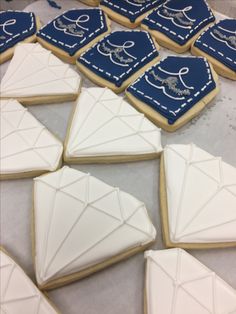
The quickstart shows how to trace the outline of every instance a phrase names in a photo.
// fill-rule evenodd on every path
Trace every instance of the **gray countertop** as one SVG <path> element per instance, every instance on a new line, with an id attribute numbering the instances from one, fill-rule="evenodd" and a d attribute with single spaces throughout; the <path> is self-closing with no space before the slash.
<path id="1" fill-rule="evenodd" d="M 49 292 L 49 296 L 63 314 L 143 314 L 144 259 L 142 252 L 133 257 L 117 264 L 78 282 L 66 286 Z M 194 143 L 213 154 L 219 156 L 223 156 L 223 160 L 236 167 L 236 103 L 235 82 L 220 77 L 221 91 L 214 101 L 213 100 L 200 115 L 181 129 L 173 134 L 163 132 L 163 145 L 173 143 Z M 34 281 L 34 276 L 30 233 L 32 198 L 32 179 L 6 181 L 1 183 L 1 243 L 15 258 Z M 73 168 L 88 172 L 111 185 L 117 186 L 142 200 L 146 205 L 157 231 L 157 240 L 153 249 L 163 249 L 160 221 L 158 192 L 159 166 L 159 160 L 152 161 L 106 165 L 86 165 L 72 166 Z M 214 271 L 236 289 L 236 248 L 231 249 L 199 250 L 189 250 L 189 252 Z M 65 137 L 67 124 L 73 103 L 62 103 L 64 104 L 41 105 L 29 107 L 30 112 L 35 115 L 38 119 L 63 141 Z M 27 10 L 35 12 L 44 23 L 68 8 L 84 6 L 75 0 L 57 1 L 62 4 L 62 11 L 47 7 L 46 2 L 42 0 L 29 5 Z M 0 66 L 1 77 L 10 63 L 6 63 Z M 161 57 L 172 54 L 169 50 L 161 49 Z M 90 81 L 84 78 L 83 87 L 94 86 Z M 112 22 L 112 30 L 121 28 L 117 23 Z"/>

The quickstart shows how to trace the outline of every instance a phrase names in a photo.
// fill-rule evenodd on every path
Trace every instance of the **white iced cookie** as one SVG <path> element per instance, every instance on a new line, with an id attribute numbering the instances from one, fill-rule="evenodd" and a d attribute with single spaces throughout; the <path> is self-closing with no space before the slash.
<path id="1" fill-rule="evenodd" d="M 81 278 L 143 250 L 155 240 L 156 232 L 148 216 L 145 205 L 134 197 L 97 179 L 91 175 L 70 168 L 65 167 L 56 172 L 44 175 L 35 179 L 34 189 L 35 245 L 35 265 L 37 282 L 41 288 L 48 289 L 56 287 Z"/>
<path id="2" fill-rule="evenodd" d="M 148 251 L 144 253 L 147 260 L 146 268 L 145 295 L 145 314 L 205 314 L 215 313 L 220 314 L 231 314 L 236 313 L 236 291 L 213 272 L 184 250 L 180 249 L 171 249 L 159 251 Z"/>
<path id="3" fill-rule="evenodd" d="M 11 99 L 9 100 L 0 100 L 0 117 L 1 121 L 0 144 L 0 178 L 5 179 L 20 178 L 38 175 L 48 171 L 55 171 L 60 165 L 63 148 L 62 143 L 52 134 L 25 108 L 16 100 Z"/>
<path id="4" fill-rule="evenodd" d="M 57 314 L 59 313 L 49 302 L 46 298 L 37 288 L 30 279 L 13 259 L 9 257 L 6 253 L 0 250 L 0 284 L 1 288 L 0 290 L 1 294 L 0 301 L 0 312 L 3 314 L 20 314 L 18 313 L 27 314 Z"/>
<path id="5" fill-rule="evenodd" d="M 160 194 L 162 215 L 164 234 L 164 238 L 167 246 L 173 246 L 187 248 L 202 248 L 215 247 L 236 246 L 236 168 L 222 161 L 221 158 L 215 157 L 191 143 L 190 145 L 174 145 L 166 146 L 163 155 L 162 160 L 160 180 Z"/>
<path id="6" fill-rule="evenodd" d="M 60 102 L 72 100 L 76 99 L 79 92 L 81 80 L 79 74 L 75 71 L 67 64 L 63 63 L 62 61 L 52 54 L 52 52 L 44 48 L 39 44 L 26 43 L 28 44 L 18 44 L 15 50 L 14 55 L 2 80 L 0 89 L 1 93 L 1 98 L 14 98 L 25 104 L 32 104 Z"/>
<path id="7" fill-rule="evenodd" d="M 83 89 L 81 94 L 76 103 L 71 123 L 68 129 L 64 159 L 68 162 L 112 162 L 131 161 L 154 158 L 158 157 L 162 150 L 161 141 L 161 131 L 143 115 L 126 102 L 123 98 L 118 96 L 108 88 L 95 88 Z"/>

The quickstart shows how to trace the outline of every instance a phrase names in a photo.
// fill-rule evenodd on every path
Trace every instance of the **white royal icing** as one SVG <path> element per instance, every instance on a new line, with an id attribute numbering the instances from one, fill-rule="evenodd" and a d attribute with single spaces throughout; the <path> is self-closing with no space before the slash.
<path id="1" fill-rule="evenodd" d="M 173 243 L 205 243 L 232 242 L 236 242 L 236 168 L 222 161 L 221 158 L 215 157 L 194 145 L 170 145 L 165 148 L 164 153 L 167 198 L 168 204 L 168 218 L 169 222 L 170 238 Z"/>
<path id="2" fill-rule="evenodd" d="M 181 249 L 171 249 L 159 251 L 146 251 L 145 256 L 147 260 L 146 275 L 146 294 L 147 314 L 219 314 L 232 314 L 236 313 L 236 291 L 211 270 L 185 251 Z"/>
<path id="3" fill-rule="evenodd" d="M 15 100 L 1 100 L 0 103 L 1 124 L 0 143 L 0 174 L 6 174 L 23 173 L 33 171 L 46 171 L 44 170 L 52 171 L 56 170 L 59 164 L 63 149 L 62 143 L 58 140 L 37 120 L 31 114 L 28 110 Z"/>
<path id="4" fill-rule="evenodd" d="M 156 231 L 149 218 L 144 204 L 132 196 L 116 188 L 110 186 L 90 175 L 67 167 L 64 167 L 58 171 L 35 179 L 34 194 L 35 229 L 35 252 L 36 275 L 38 283 L 42 285 L 54 279 L 83 270 L 89 267 L 105 261 L 132 248 L 147 244 L 155 239 Z"/>
<path id="5" fill-rule="evenodd" d="M 64 63 L 50 52 L 49 50 L 45 49 L 39 44 L 27 44 L 18 44 L 15 50 L 14 55 L 6 72 L 1 82 L 1 97 L 14 98 L 23 97 L 70 95 L 78 93 L 81 79 L 77 72 L 73 70 L 70 66 Z"/>
<path id="6" fill-rule="evenodd" d="M 157 153 L 161 152 L 162 148 L 161 143 L 161 131 L 142 114 L 137 111 L 125 101 L 110 90 L 106 88 L 91 88 L 83 90 L 78 100 L 70 128 L 70 132 L 65 153 L 67 157 L 71 157 L 102 156 L 129 155 L 133 155 Z"/>
<path id="7" fill-rule="evenodd" d="M 20 314 L 18 313 L 27 314 L 54 314 L 58 313 L 52 306 L 41 292 L 37 288 L 30 279 L 18 265 L 8 255 L 1 251 L 0 252 L 0 295 L 1 293 L 0 302 L 0 310 L 2 314 Z"/>

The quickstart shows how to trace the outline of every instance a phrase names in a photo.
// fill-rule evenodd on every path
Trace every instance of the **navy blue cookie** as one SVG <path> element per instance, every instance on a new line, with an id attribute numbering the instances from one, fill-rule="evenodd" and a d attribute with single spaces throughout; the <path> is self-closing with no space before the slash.
<path id="1" fill-rule="evenodd" d="M 180 127 L 196 115 L 216 94 L 218 89 L 216 85 L 216 75 L 211 69 L 206 59 L 201 57 L 183 57 L 169 56 L 145 72 L 141 77 L 128 87 L 127 92 L 127 96 L 135 106 L 146 114 L 160 126 L 169 131 L 173 131 Z M 195 109 L 195 114 L 186 117 L 186 115 L 191 109 Z M 204 99 L 200 107 L 193 107 Z"/>
<path id="2" fill-rule="evenodd" d="M 174 0 L 170 0 L 160 6 L 145 18 L 142 23 L 142 27 L 145 29 L 149 29 L 160 44 L 168 48 L 177 52 L 183 52 L 189 49 L 193 40 L 195 35 L 209 24 L 215 21 L 215 18 L 211 10 L 205 1 L 206 0 L 184 0 L 178 1 Z"/>
<path id="3" fill-rule="evenodd" d="M 144 31 L 118 31 L 110 34 L 85 52 L 81 56 L 77 61 L 77 64 L 80 70 L 86 74 L 91 79 L 100 85 L 109 87 L 115 91 L 119 92 L 125 89 L 132 79 L 135 79 L 139 70 L 158 59 L 159 55 L 155 43 L 149 34 Z"/>
<path id="4" fill-rule="evenodd" d="M 107 18 L 102 10 L 98 8 L 92 9 L 73 9 L 65 12 L 41 28 L 37 34 L 38 40 L 41 43 L 47 48 L 51 49 L 55 54 L 69 62 L 74 62 L 78 56 L 96 41 L 97 41 L 107 34 L 110 30 Z"/>
<path id="5" fill-rule="evenodd" d="M 220 74 L 231 79 L 236 80 L 236 19 L 225 19 L 211 27 L 201 34 L 192 47 L 192 54 L 202 55 L 206 56 L 212 63 L 216 71 Z"/>
<path id="6" fill-rule="evenodd" d="M 101 6 L 106 13 L 115 21 L 128 27 L 134 28 L 138 26 L 147 13 L 155 8 L 166 0 L 101 0 Z"/>
<path id="7" fill-rule="evenodd" d="M 18 43 L 36 34 L 37 28 L 35 15 L 32 13 L 18 11 L 14 11 L 8 10 L 10 11 L 1 11 L 0 14 L 0 53 L 1 59 L 0 63 L 4 62 L 12 56 L 13 52 L 8 55 L 8 50 L 13 47 Z M 36 40 L 33 37 L 31 41 Z"/>

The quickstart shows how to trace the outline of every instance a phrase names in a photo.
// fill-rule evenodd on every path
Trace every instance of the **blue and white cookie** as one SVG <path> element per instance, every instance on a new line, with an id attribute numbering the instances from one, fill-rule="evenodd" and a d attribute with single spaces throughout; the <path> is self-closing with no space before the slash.
<path id="1" fill-rule="evenodd" d="M 215 21 L 215 18 L 211 10 L 205 0 L 183 0 L 179 1 L 173 0 L 168 0 L 167 2 L 160 6 L 145 18 L 142 23 L 142 28 L 149 31 L 156 39 L 159 44 L 178 53 L 186 52 L 190 48 L 192 43 L 199 35 L 201 31 Z"/>
<path id="2" fill-rule="evenodd" d="M 35 17 L 34 13 L 28 12 L 18 11 L 14 11 L 10 10 L 8 11 L 0 11 L 0 64 L 6 61 L 11 58 L 14 52 L 15 45 L 21 42 L 32 42 L 36 40 L 36 34 L 37 30 L 40 26 L 39 20 Z"/>
<path id="3" fill-rule="evenodd" d="M 51 50 L 56 55 L 65 61 L 73 64 L 79 56 L 90 47 L 110 32 L 110 22 L 104 12 L 98 8 L 92 9 L 72 9 L 65 12 L 41 28 L 37 34 L 37 40 L 46 48 Z"/>
<path id="4" fill-rule="evenodd" d="M 164 0 L 102 0 L 100 5 L 102 8 L 108 15 L 111 19 L 127 27 L 132 28 L 136 28 L 150 11 L 157 7 L 159 5 L 166 1 Z"/>
<path id="5" fill-rule="evenodd" d="M 214 25 L 201 34 L 192 46 L 191 52 L 196 55 L 200 55 L 206 57 L 212 64 L 217 73 L 232 80 L 236 80 L 236 19 L 225 19 Z"/>
<path id="6" fill-rule="evenodd" d="M 170 132 L 174 131 L 182 126 L 196 115 L 215 97 L 218 92 L 217 75 L 206 59 L 202 57 L 185 57 L 169 56 L 149 69 L 126 90 L 126 96 L 137 109 L 144 113 L 159 126 Z"/>
<path id="7" fill-rule="evenodd" d="M 81 72 L 82 72 L 90 79 L 98 85 L 104 87 L 108 87 L 117 93 L 121 92 L 141 74 L 148 68 L 159 60 L 158 46 L 147 31 L 137 31 L 133 30 L 131 31 L 119 31 L 113 32 L 100 41 L 80 56 L 77 61 L 77 65 Z"/>

